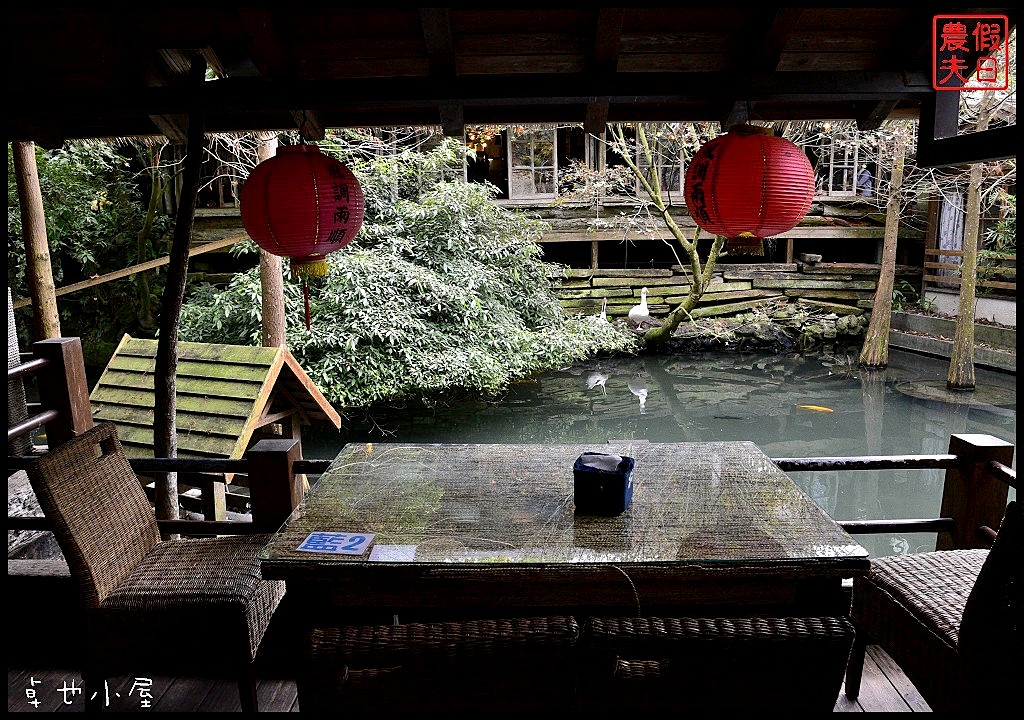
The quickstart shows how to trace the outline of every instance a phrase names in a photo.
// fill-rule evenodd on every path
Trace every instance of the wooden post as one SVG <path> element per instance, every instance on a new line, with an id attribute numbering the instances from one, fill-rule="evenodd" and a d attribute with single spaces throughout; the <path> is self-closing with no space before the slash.
<path id="1" fill-rule="evenodd" d="M 46 424 L 47 446 L 52 449 L 94 426 L 81 342 L 78 337 L 68 338 L 52 338 L 36 342 L 31 346 L 35 357 L 44 358 L 49 362 L 37 375 L 37 384 L 41 404 L 44 408 L 57 410 L 58 419 Z"/>
<path id="2" fill-rule="evenodd" d="M 291 439 L 281 440 L 265 439 L 258 442 L 245 453 L 249 464 L 249 485 L 253 524 L 266 532 L 277 531 L 304 496 L 303 484 L 297 479 L 293 470 L 293 463 L 301 458 L 301 447 L 298 441 Z"/>
<path id="3" fill-rule="evenodd" d="M 286 328 L 282 262 L 282 258 L 260 248 L 259 257 L 259 266 L 262 306 L 261 311 L 262 333 L 262 346 L 278 347 L 286 345 Z M 257 148 L 258 161 L 262 162 L 274 156 L 278 143 L 276 134 L 260 144 Z"/>
<path id="4" fill-rule="evenodd" d="M 46 230 L 45 216 L 35 155 L 35 145 L 31 142 L 12 142 L 12 149 L 26 251 L 27 273 L 33 308 L 34 338 L 38 340 L 61 337 L 60 324 Z"/>
<path id="5" fill-rule="evenodd" d="M 201 181 L 201 170 L 205 149 L 204 117 L 197 109 L 189 113 L 186 151 L 178 209 L 176 215 L 165 286 L 161 305 L 159 334 L 154 376 L 154 457 L 173 458 L 177 456 L 176 395 L 176 379 L 178 363 L 178 333 L 180 325 L 180 314 L 187 282 L 188 260 L 193 227 L 195 206 Z M 176 472 L 162 472 L 155 475 L 156 515 L 158 519 L 172 520 L 180 517 L 178 481 Z M 191 59 L 190 80 L 195 87 L 205 81 L 206 61 L 197 53 Z M 166 535 L 164 539 L 173 539 L 174 535 Z"/>
<path id="6" fill-rule="evenodd" d="M 977 530 L 982 526 L 997 528 L 1006 506 L 1009 487 L 1006 483 L 988 474 L 985 467 L 992 459 L 1009 466 L 1013 463 L 1014 445 L 989 435 L 979 434 L 955 434 L 950 437 L 949 453 L 957 455 L 960 461 L 957 467 L 946 471 L 940 516 L 954 518 L 956 522 L 955 530 L 950 533 L 939 533 L 936 542 L 936 550 L 983 548 L 988 546 Z"/>
<path id="7" fill-rule="evenodd" d="M 200 478 L 202 512 L 205 520 L 227 521 L 226 484 L 222 476 L 213 476 L 202 474 Z"/>

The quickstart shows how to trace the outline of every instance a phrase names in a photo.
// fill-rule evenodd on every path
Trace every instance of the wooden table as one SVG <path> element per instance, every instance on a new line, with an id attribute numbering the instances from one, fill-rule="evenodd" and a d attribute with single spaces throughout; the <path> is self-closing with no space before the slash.
<path id="1" fill-rule="evenodd" d="M 348 444 L 265 549 L 261 565 L 264 578 L 286 579 L 289 591 L 307 596 L 308 608 L 374 608 L 385 614 L 545 607 L 646 613 L 660 607 L 691 610 L 705 606 L 742 611 L 776 611 L 797 615 L 846 614 L 847 597 L 841 581 L 867 571 L 869 555 L 751 442 L 599 445 L 403 444 Z M 635 457 L 633 503 L 624 513 L 613 517 L 575 515 L 572 464 L 585 449 Z M 300 551 L 296 549 L 311 532 L 375 533 L 370 551 L 358 556 Z"/>
<path id="2" fill-rule="evenodd" d="M 292 607 L 300 607 L 310 628 L 391 622 L 394 615 L 402 622 L 571 614 L 584 622 L 590 617 L 712 617 L 737 619 L 757 617 L 796 623 L 848 617 L 849 597 L 842 580 L 868 572 L 868 554 L 756 446 L 750 442 L 640 444 L 607 445 L 399 444 L 347 444 L 264 550 L 261 565 L 264 578 L 285 580 Z M 574 505 L 573 463 L 585 450 L 635 457 L 633 501 L 626 511 L 611 517 L 576 514 Z M 800 708 L 832 710 L 852 636 L 847 625 L 837 651 L 834 637 L 828 654 L 799 650 L 801 667 L 784 668 L 763 683 L 762 695 L 794 676 L 817 687 L 818 695 Z M 311 533 L 374 534 L 372 545 L 359 556 L 298 550 Z M 763 676 L 764 665 L 783 665 L 753 654 L 751 675 Z M 736 653 L 727 640 L 717 646 L 729 664 Z M 722 696 L 736 696 L 730 688 L 707 696 L 715 708 Z M 318 690 L 299 683 L 313 708 Z M 595 693 L 611 686 L 598 679 Z M 598 703 L 614 702 L 615 692 Z M 824 680 L 809 680 L 819 670 Z"/>

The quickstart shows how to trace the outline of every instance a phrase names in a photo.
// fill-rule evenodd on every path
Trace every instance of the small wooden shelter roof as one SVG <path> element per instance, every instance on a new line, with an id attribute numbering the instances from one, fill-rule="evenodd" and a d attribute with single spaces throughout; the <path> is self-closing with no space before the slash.
<path id="1" fill-rule="evenodd" d="M 340 429 L 340 417 L 287 349 L 187 342 L 179 342 L 176 393 L 177 448 L 179 457 L 241 457 L 248 447 L 254 431 L 263 426 L 291 417 L 301 425 L 328 424 Z M 127 455 L 134 457 L 152 457 L 155 396 L 154 377 L 158 341 L 134 338 L 125 334 L 90 396 L 94 419 L 114 422 Z"/>

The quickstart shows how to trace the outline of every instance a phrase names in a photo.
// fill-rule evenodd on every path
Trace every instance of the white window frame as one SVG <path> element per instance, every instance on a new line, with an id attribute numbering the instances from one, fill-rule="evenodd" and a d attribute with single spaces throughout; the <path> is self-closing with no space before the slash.
<path id="1" fill-rule="evenodd" d="M 648 136 L 648 143 L 653 146 L 652 151 L 655 156 L 655 165 L 661 185 L 662 194 L 668 192 L 674 204 L 678 198 L 678 204 L 683 204 L 685 176 L 686 167 L 682 141 L 679 145 L 678 155 L 672 163 L 666 162 L 667 158 L 662 156 L 661 149 L 661 142 L 656 138 L 652 139 Z M 637 151 L 635 160 L 637 167 L 646 173 L 649 169 L 639 141 L 636 141 Z M 674 173 L 678 171 L 677 181 L 673 187 L 667 187 L 664 182 L 664 173 L 669 170 Z M 638 178 L 636 185 L 637 196 L 643 197 L 644 191 Z"/>
<path id="2" fill-rule="evenodd" d="M 825 131 L 819 156 L 825 160 L 824 175 L 820 188 L 816 187 L 816 194 L 823 197 L 840 198 L 851 198 L 857 196 L 857 177 L 861 169 L 870 162 L 869 152 L 861 153 L 861 146 L 864 142 L 865 134 L 855 129 L 841 130 Z M 877 194 L 879 179 L 876 172 L 872 177 L 873 183 L 873 194 Z"/>
<path id="3" fill-rule="evenodd" d="M 557 136 L 556 128 L 539 128 L 526 126 L 521 133 L 510 127 L 508 131 L 508 144 L 507 161 L 509 194 L 509 200 L 542 199 L 553 199 L 557 197 L 558 179 Z M 538 174 L 550 173 L 551 192 L 537 191 Z M 516 164 L 518 146 L 528 145 L 529 164 Z M 550 163 L 544 163 L 537 145 L 546 141 L 550 144 Z M 532 190 L 524 189 L 516 179 L 524 177 L 529 172 L 529 184 Z"/>

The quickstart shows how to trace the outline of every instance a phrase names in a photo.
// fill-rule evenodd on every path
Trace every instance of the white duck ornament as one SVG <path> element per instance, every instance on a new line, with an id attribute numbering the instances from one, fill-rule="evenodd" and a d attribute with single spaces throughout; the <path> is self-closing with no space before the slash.
<path id="1" fill-rule="evenodd" d="M 638 327 L 645 321 L 650 319 L 650 314 L 647 302 L 648 289 L 645 286 L 641 291 L 641 300 L 640 304 L 633 306 L 628 313 L 628 317 L 631 323 Z"/>

